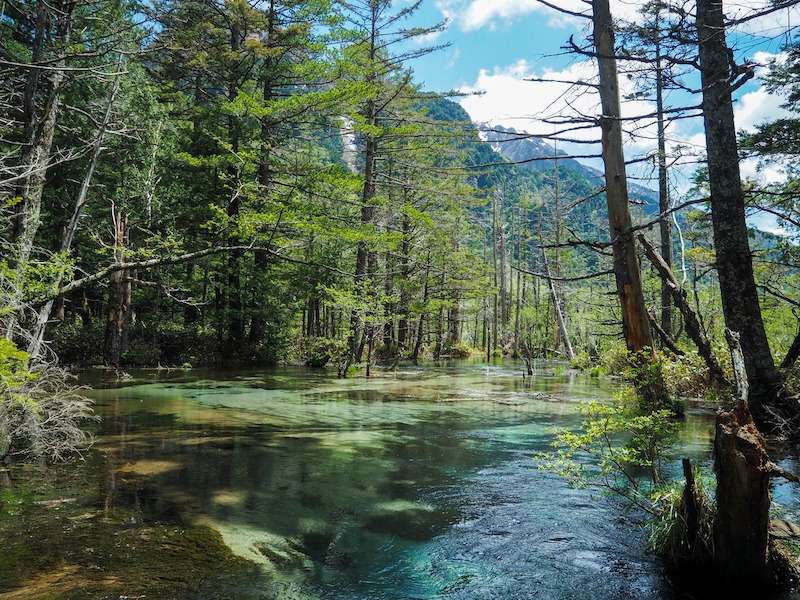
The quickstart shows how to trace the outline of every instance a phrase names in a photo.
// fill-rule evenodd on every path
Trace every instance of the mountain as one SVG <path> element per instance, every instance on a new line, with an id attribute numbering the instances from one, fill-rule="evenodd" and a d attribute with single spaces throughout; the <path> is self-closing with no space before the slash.
<path id="1" fill-rule="evenodd" d="M 584 177 L 598 188 L 604 186 L 604 175 L 600 170 L 584 164 L 573 158 L 568 158 L 565 152 L 558 150 L 549 142 L 539 137 L 510 128 L 480 124 L 481 138 L 491 145 L 492 149 L 508 161 L 518 163 L 525 169 L 551 173 L 554 166 L 554 160 L 535 160 L 554 156 L 563 157 L 558 159 L 559 167 Z M 629 194 L 632 202 L 643 204 L 647 214 L 657 214 L 659 202 L 657 192 L 649 188 L 629 181 Z"/>

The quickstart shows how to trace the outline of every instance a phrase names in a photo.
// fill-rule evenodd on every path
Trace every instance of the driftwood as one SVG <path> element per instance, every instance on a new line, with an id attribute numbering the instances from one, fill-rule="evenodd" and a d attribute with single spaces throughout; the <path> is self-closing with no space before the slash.
<path id="1" fill-rule="evenodd" d="M 724 388 L 729 385 L 718 360 L 715 356 L 709 340 L 702 328 L 695 312 L 688 302 L 685 291 L 680 286 L 670 268 L 643 234 L 639 234 L 638 239 L 644 250 L 647 257 L 671 292 L 675 306 L 679 309 L 683 317 L 687 334 L 695 344 L 708 369 L 713 383 L 720 388 Z"/>

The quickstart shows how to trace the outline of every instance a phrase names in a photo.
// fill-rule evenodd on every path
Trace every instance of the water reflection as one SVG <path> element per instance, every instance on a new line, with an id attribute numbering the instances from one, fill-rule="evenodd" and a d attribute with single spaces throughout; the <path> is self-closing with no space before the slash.
<path id="1" fill-rule="evenodd" d="M 576 426 L 580 402 L 609 397 L 615 384 L 544 365 L 532 380 L 524 380 L 515 365 L 463 365 L 384 372 L 371 379 L 336 380 L 322 374 L 300 370 L 230 373 L 184 372 L 136 374 L 128 384 L 92 392 L 102 417 L 96 445 L 81 467 L 8 471 L 6 489 L 23 498 L 17 516 L 0 518 L 0 535 L 28 535 L 13 551 L 42 559 L 23 566 L 23 555 L 0 558 L 0 593 L 6 599 L 67 566 L 76 569 L 60 581 L 78 581 L 74 598 L 109 598 L 109 591 L 150 597 L 257 598 L 662 598 L 670 593 L 656 562 L 644 552 L 636 515 L 622 514 L 615 500 L 588 490 L 570 489 L 562 480 L 536 470 L 530 456 L 550 443 L 552 427 Z M 680 452 L 707 459 L 710 441 L 708 414 L 691 414 L 682 434 Z M 124 558 L 102 541 L 131 535 L 140 550 Z M 34 502 L 70 494 L 76 499 L 54 511 Z M 86 544 L 103 546 L 93 563 L 85 554 Z M 196 555 L 209 549 L 215 557 L 211 562 Z M 78 526 L 84 537 L 68 535 Z"/>

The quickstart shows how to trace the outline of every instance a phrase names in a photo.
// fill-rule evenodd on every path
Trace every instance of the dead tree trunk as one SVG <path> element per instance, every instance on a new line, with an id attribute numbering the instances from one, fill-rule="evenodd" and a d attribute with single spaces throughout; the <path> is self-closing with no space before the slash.
<path id="1" fill-rule="evenodd" d="M 616 58 L 614 25 L 608 0 L 593 0 L 593 39 L 597 55 L 599 74 L 599 92 L 602 109 L 600 121 L 610 236 L 612 244 L 614 272 L 621 309 L 624 335 L 629 352 L 636 353 L 636 360 L 644 360 L 640 353 L 649 348 L 649 352 L 653 353 L 653 342 L 641 282 L 641 275 L 629 208 L 626 168 L 622 140 L 621 115 Z M 669 398 L 662 382 L 650 376 L 645 383 L 636 385 L 648 404 L 655 406 L 664 404 Z"/>
<path id="2" fill-rule="evenodd" d="M 645 251 L 645 254 L 658 273 L 663 283 L 671 293 L 675 305 L 680 311 L 683 317 L 687 335 L 695 344 L 708 369 L 712 381 L 718 388 L 726 388 L 729 384 L 715 355 L 708 339 L 695 312 L 689 303 L 685 292 L 680 286 L 670 268 L 642 233 L 637 237 Z"/>
<path id="3" fill-rule="evenodd" d="M 128 325 L 131 299 L 131 280 L 128 269 L 112 271 L 109 281 L 109 296 L 104 346 L 104 361 L 107 366 L 120 367 L 121 356 L 125 351 L 126 329 Z M 112 216 L 115 234 L 115 263 L 124 263 L 125 257 L 125 248 L 128 237 L 128 218 L 123 212 L 118 213 L 114 212 Z"/>
<path id="4" fill-rule="evenodd" d="M 718 413 L 716 421 L 715 452 L 715 470 L 717 482 L 716 501 L 717 510 L 714 523 L 714 563 L 716 569 L 728 584 L 742 583 L 751 586 L 770 582 L 768 536 L 770 498 L 769 482 L 772 468 L 767 456 L 763 439 L 754 422 L 747 405 L 748 385 L 745 362 L 739 340 L 739 334 L 726 329 L 726 337 L 730 346 L 736 380 L 738 404 L 734 410 Z"/>
<path id="5" fill-rule="evenodd" d="M 657 122 L 658 154 L 659 208 L 661 216 L 659 220 L 660 244 L 661 256 L 668 267 L 672 268 L 672 237 L 671 216 L 668 212 L 670 205 L 666 153 L 666 143 L 663 95 L 664 87 L 664 73 L 662 62 L 659 25 L 661 20 L 657 17 L 655 37 L 656 41 L 656 100 Z M 667 283 L 662 280 L 661 291 L 661 327 L 668 336 L 673 336 L 672 313 L 672 294 Z"/>
<path id="6" fill-rule="evenodd" d="M 96 135 L 91 159 L 77 196 L 70 221 L 64 232 L 60 246 L 61 252 L 68 253 L 71 249 L 72 245 L 84 207 L 88 199 L 88 194 L 101 152 L 106 132 L 110 123 L 114 102 L 119 86 L 119 75 L 117 75 L 109 91 L 103 118 Z M 46 330 L 56 298 L 52 298 L 40 307 L 27 350 L 29 355 L 34 360 L 40 353 Z M 59 288 L 61 281 L 60 276 L 55 279 L 54 287 Z M 118 68 L 121 66 L 118 61 Z"/>
<path id="7" fill-rule="evenodd" d="M 638 352 L 653 345 L 641 284 L 641 279 L 628 202 L 627 179 L 622 141 L 621 116 L 615 48 L 614 26 L 608 0 L 593 0 L 593 38 L 598 57 L 600 92 L 602 111 L 600 121 L 602 132 L 602 150 L 604 165 L 610 236 L 612 241 L 614 269 L 617 290 L 622 310 L 623 330 L 629 351 Z"/>
<path id="8" fill-rule="evenodd" d="M 559 295 L 554 281 L 550 276 L 548 262 L 545 250 L 543 248 L 542 253 L 543 267 L 550 289 L 558 328 L 561 333 L 561 337 L 567 356 L 571 361 L 575 359 L 575 355 L 566 326 L 566 322 L 562 310 Z"/>
<path id="9" fill-rule="evenodd" d="M 740 173 L 731 89 L 736 74 L 731 71 L 732 54 L 726 43 L 723 3 L 719 0 L 697 0 L 696 23 L 698 38 L 711 209 L 716 262 L 726 326 L 741 335 L 742 352 L 749 382 L 749 407 L 760 426 L 772 429 L 785 425 L 785 421 L 796 418 L 800 413 L 797 402 L 786 399 L 782 378 L 774 363 L 763 323 L 753 269 Z M 748 70 L 742 77 L 753 76 Z"/>
<path id="10" fill-rule="evenodd" d="M 399 318 L 397 338 L 398 344 L 398 353 L 405 351 L 409 335 L 409 320 L 410 290 L 409 285 L 410 267 L 411 235 L 411 221 L 408 215 L 403 215 L 402 224 L 402 238 L 400 264 L 400 269 L 401 279 L 399 301 Z"/>
<path id="11" fill-rule="evenodd" d="M 26 90 L 25 102 L 28 138 L 23 152 L 21 164 L 26 173 L 19 191 L 20 202 L 12 236 L 16 244 L 14 260 L 16 282 L 10 304 L 11 311 L 4 324 L 6 339 L 14 338 L 18 315 L 21 305 L 25 276 L 34 247 L 35 239 L 40 225 L 43 194 L 61 102 L 61 94 L 65 79 L 66 56 L 73 20 L 74 3 L 68 3 L 52 9 L 53 15 L 48 15 L 48 9 L 42 6 L 39 13 L 42 19 L 37 20 L 39 43 L 50 36 L 44 31 L 51 17 L 57 19 L 56 57 L 49 69 L 50 87 L 40 117 L 36 117 L 34 103 L 37 84 L 42 69 L 37 66 L 31 68 L 29 83 Z"/>

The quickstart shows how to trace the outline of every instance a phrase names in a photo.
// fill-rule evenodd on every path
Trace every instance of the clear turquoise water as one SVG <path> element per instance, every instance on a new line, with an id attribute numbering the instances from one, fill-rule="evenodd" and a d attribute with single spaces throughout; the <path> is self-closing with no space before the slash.
<path id="1" fill-rule="evenodd" d="M 674 597 L 657 561 L 646 552 L 638 514 L 622 511 L 620 501 L 591 489 L 573 489 L 557 477 L 537 470 L 531 456 L 549 445 L 554 427 L 577 426 L 579 403 L 609 397 L 615 383 L 571 374 L 557 376 L 552 366 L 539 369 L 533 382 L 524 382 L 516 365 L 462 365 L 447 367 L 406 368 L 343 381 L 305 370 L 232 373 L 188 372 L 137 374 L 123 385 L 92 391 L 101 418 L 96 444 L 81 467 L 7 472 L 6 494 L 37 484 L 15 518 L 0 519 L 0 534 L 18 533 L 31 536 L 22 546 L 43 557 L 39 566 L 21 568 L 19 559 L 0 560 L 0 599 L 29 588 L 44 599 L 53 589 L 31 584 L 72 567 L 61 583 L 79 598 L 118 598 L 120 585 L 130 598 L 143 591 L 160 598 L 503 599 L 545 598 L 596 599 Z M 218 532 L 227 551 L 258 566 L 244 576 L 226 577 L 221 563 L 213 561 L 187 576 L 175 560 L 190 551 L 154 542 L 152 530 L 178 527 Z M 132 535 L 139 545 L 125 567 L 116 564 L 120 543 L 100 552 L 94 563 L 73 547 L 61 528 L 77 526 L 88 539 Z M 675 453 L 707 461 L 710 448 L 710 415 L 691 413 Z M 797 512 L 796 490 L 779 485 L 776 496 L 789 516 Z M 30 503 L 59 497 L 67 485 L 75 498 L 55 509 Z"/>

